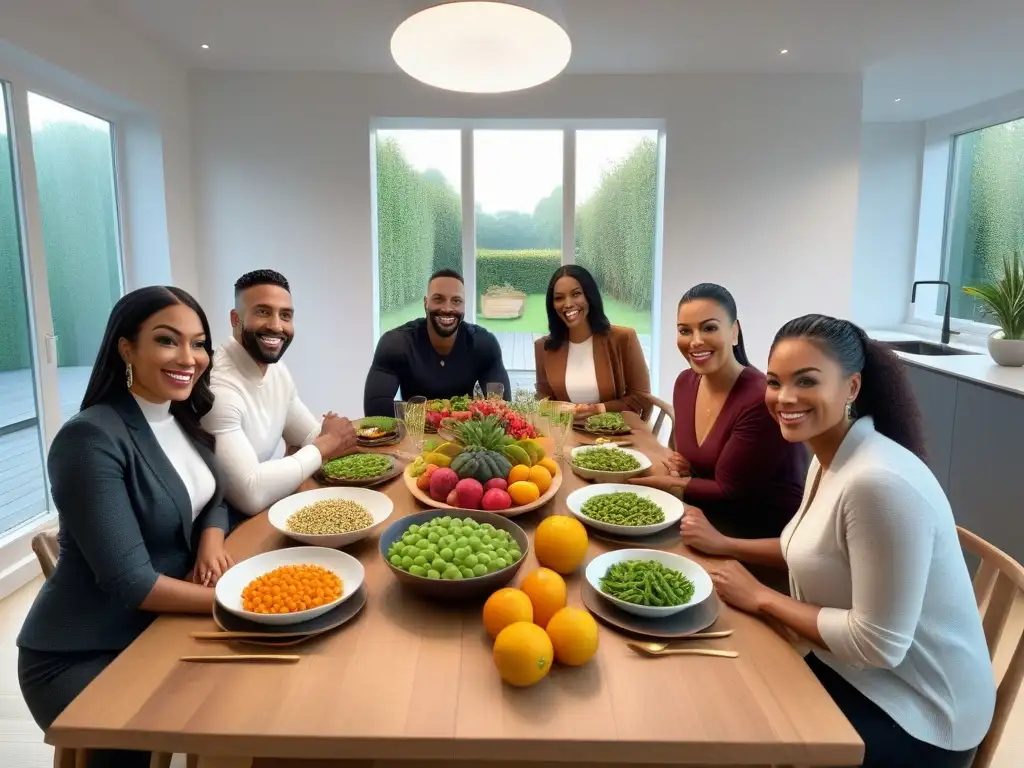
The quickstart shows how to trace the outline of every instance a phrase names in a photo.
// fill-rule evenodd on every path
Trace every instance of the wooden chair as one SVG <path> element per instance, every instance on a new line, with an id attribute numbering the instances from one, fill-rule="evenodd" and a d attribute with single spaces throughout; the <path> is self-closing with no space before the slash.
<path id="1" fill-rule="evenodd" d="M 1008 555 L 969 531 L 958 527 L 959 540 L 963 549 L 981 559 L 973 581 L 976 600 L 981 613 L 989 654 L 993 659 L 1015 601 L 1024 598 L 1024 567 Z M 1010 713 L 1024 678 L 1024 632 L 1015 641 L 1014 649 L 1006 672 L 998 682 L 994 717 L 989 731 L 979 748 L 972 768 L 990 768 L 993 757 L 1007 724 Z"/>
<path id="2" fill-rule="evenodd" d="M 38 533 L 32 538 L 31 546 L 40 564 L 44 578 L 48 579 L 55 568 L 59 551 L 59 547 L 56 529 Z"/>
<path id="3" fill-rule="evenodd" d="M 671 450 L 675 451 L 674 432 L 675 415 L 673 406 L 667 402 L 651 394 L 645 394 L 643 398 L 651 408 L 647 422 L 656 438 L 660 435 L 661 430 L 667 417 L 669 429 L 667 445 Z"/>

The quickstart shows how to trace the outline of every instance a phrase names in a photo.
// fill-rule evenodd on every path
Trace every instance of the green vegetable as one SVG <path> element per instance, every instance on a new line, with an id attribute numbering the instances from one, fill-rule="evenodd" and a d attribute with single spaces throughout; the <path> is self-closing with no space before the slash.
<path id="1" fill-rule="evenodd" d="M 378 416 L 374 417 L 365 417 L 359 421 L 359 428 L 370 428 L 375 427 L 386 432 L 394 432 L 397 424 L 396 419 L 391 417 L 383 417 Z"/>
<path id="2" fill-rule="evenodd" d="M 581 513 L 590 519 L 611 524 L 627 526 L 639 526 L 652 525 L 664 522 L 665 518 L 664 511 L 650 499 L 631 492 L 616 492 L 592 496 L 581 507 Z"/>
<path id="3" fill-rule="evenodd" d="M 624 432 L 630 430 L 621 413 L 615 412 L 608 412 L 610 413 L 596 414 L 589 417 L 586 423 L 587 429 L 595 431 L 604 431 L 614 433 Z"/>
<path id="4" fill-rule="evenodd" d="M 575 466 L 584 469 L 617 472 L 623 472 L 637 470 L 642 466 L 638 459 L 632 455 L 616 448 L 592 448 L 583 451 L 579 451 L 573 456 L 572 460 Z"/>
<path id="5" fill-rule="evenodd" d="M 681 573 L 652 560 L 631 560 L 613 564 L 599 581 L 602 592 L 625 602 L 644 606 L 667 607 L 684 605 L 692 599 L 694 592 L 694 584 Z"/>
<path id="6" fill-rule="evenodd" d="M 479 577 L 511 566 L 523 557 L 518 544 L 511 534 L 488 523 L 481 524 L 469 517 L 462 519 L 443 516 L 421 525 L 413 524 L 388 550 L 386 558 L 391 564 L 414 575 L 453 580 Z"/>
<path id="7" fill-rule="evenodd" d="M 388 455 L 368 453 L 355 453 L 327 461 L 322 468 L 324 474 L 333 479 L 358 480 L 374 478 L 383 475 L 393 467 L 393 461 Z"/>

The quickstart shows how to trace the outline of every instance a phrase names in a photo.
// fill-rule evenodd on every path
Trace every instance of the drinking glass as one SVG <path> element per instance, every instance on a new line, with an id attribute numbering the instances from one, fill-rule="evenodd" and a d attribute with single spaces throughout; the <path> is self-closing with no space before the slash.
<path id="1" fill-rule="evenodd" d="M 550 437 L 554 443 L 556 456 L 559 461 L 564 460 L 564 450 L 572 428 L 575 410 L 571 403 L 557 402 L 546 402 L 542 412 L 546 421 Z"/>
<path id="2" fill-rule="evenodd" d="M 426 398 L 422 396 L 417 396 L 409 399 L 403 404 L 404 420 L 407 434 L 416 453 L 422 452 L 424 443 L 425 417 L 426 413 Z"/>
<path id="3" fill-rule="evenodd" d="M 491 382 L 486 384 L 486 391 L 487 399 L 492 400 L 502 400 L 504 396 L 504 387 L 503 383 L 497 382 Z"/>

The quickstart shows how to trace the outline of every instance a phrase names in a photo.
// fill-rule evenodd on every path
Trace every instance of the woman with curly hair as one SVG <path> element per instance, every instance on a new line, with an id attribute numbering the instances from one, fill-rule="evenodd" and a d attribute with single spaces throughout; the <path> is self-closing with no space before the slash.
<path id="1" fill-rule="evenodd" d="M 919 413 L 898 357 L 849 321 L 812 314 L 787 323 L 776 336 L 770 356 L 766 402 L 787 441 L 807 443 L 814 455 L 801 508 L 778 539 L 744 540 L 728 539 L 688 509 L 684 539 L 705 552 L 749 561 L 789 566 L 791 598 L 764 586 L 733 559 L 709 569 L 720 597 L 737 608 L 774 618 L 811 645 L 807 663 L 863 739 L 866 749 L 864 766 L 929 766 L 933 768 L 966 768 L 989 727 L 994 709 L 995 681 L 983 631 L 949 502 L 925 463 Z"/>

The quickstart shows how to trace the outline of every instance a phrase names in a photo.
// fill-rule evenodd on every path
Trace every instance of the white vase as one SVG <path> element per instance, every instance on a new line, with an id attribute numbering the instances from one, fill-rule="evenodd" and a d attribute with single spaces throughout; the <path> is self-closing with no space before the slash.
<path id="1" fill-rule="evenodd" d="M 1024 367 L 1024 340 L 1008 340 L 1004 338 L 1002 330 L 997 330 L 990 335 L 987 342 L 989 354 L 997 365 L 1008 367 Z"/>

